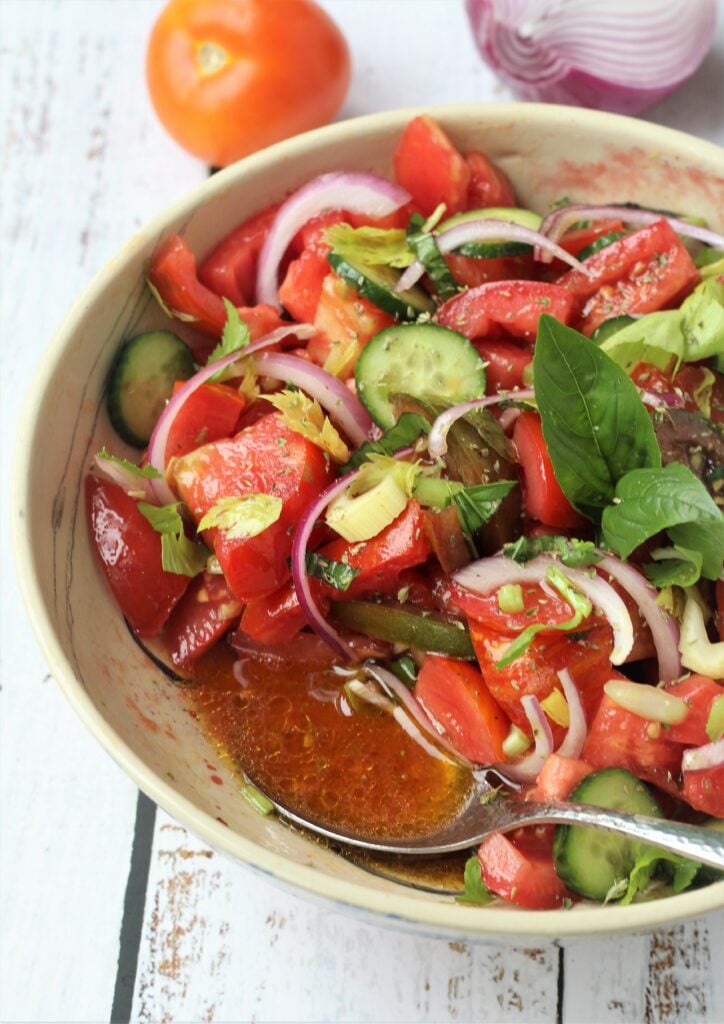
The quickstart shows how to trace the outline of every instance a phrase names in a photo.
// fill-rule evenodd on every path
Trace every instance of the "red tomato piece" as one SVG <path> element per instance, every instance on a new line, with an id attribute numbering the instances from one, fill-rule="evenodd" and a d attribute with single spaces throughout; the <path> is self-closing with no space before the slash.
<path id="1" fill-rule="evenodd" d="M 490 338 L 490 339 L 475 341 L 474 346 L 486 363 L 486 393 L 490 395 L 524 385 L 523 377 L 525 369 L 532 363 L 533 351 L 506 340 Z"/>
<path id="2" fill-rule="evenodd" d="M 470 172 L 470 179 L 467 197 L 467 205 L 469 209 L 473 209 L 489 207 L 517 207 L 517 199 L 512 185 L 507 175 L 481 152 L 474 151 L 466 154 L 466 159 Z"/>
<path id="3" fill-rule="evenodd" d="M 215 383 L 207 383 L 202 385 L 185 401 L 173 422 L 168 437 L 165 456 L 167 464 L 172 457 L 184 455 L 206 443 L 231 436 L 235 432 L 247 400 L 235 389 L 226 385 Z M 183 386 L 185 382 L 177 382 L 174 386 L 174 394 Z"/>
<path id="4" fill-rule="evenodd" d="M 513 430 L 513 442 L 523 473 L 524 506 L 528 515 L 550 526 L 565 528 L 574 528 L 585 525 L 585 520 L 572 506 L 564 494 L 555 476 L 552 464 L 543 435 L 540 417 L 534 412 L 524 412 L 516 419 Z"/>
<path id="5" fill-rule="evenodd" d="M 506 760 L 502 745 L 510 729 L 510 721 L 489 692 L 478 669 L 465 662 L 427 653 L 415 685 L 415 696 L 430 717 L 442 727 L 449 742 L 462 754 L 474 763 L 490 764 Z"/>
<path id="6" fill-rule="evenodd" d="M 209 254 L 201 264 L 198 277 L 201 283 L 221 297 L 225 297 L 237 306 L 245 306 L 254 302 L 258 258 L 272 223 L 281 204 L 275 204 L 248 219 L 227 235 Z"/>
<path id="7" fill-rule="evenodd" d="M 667 739 L 694 747 L 703 745 L 711 742 L 705 729 L 713 701 L 718 697 L 724 695 L 724 685 L 719 684 L 708 678 L 700 675 L 690 675 L 689 677 L 666 688 L 667 692 L 685 701 L 690 710 L 683 722 L 670 726 L 666 733 Z"/>
<path id="8" fill-rule="evenodd" d="M 594 768 L 618 767 L 627 769 L 639 778 L 649 782 L 664 790 L 678 794 L 677 780 L 680 773 L 683 746 L 672 741 L 657 723 L 652 723 L 620 707 L 604 694 L 588 735 L 581 757 Z M 612 670 L 608 678 L 625 678 Z"/>
<path id="9" fill-rule="evenodd" d="M 268 596 L 257 598 L 247 603 L 242 614 L 239 628 L 244 633 L 258 642 L 268 644 L 286 644 L 295 638 L 300 631 L 308 625 L 307 619 L 300 604 L 293 583 L 290 581 Z M 322 587 L 315 581 L 310 581 L 316 602 L 326 616 L 330 600 L 322 592 Z"/>
<path id="10" fill-rule="evenodd" d="M 598 238 L 616 231 L 624 231 L 624 226 L 622 222 L 616 219 L 605 221 L 597 221 L 588 227 L 572 228 L 565 232 L 558 244 L 569 253 L 576 256 L 585 248 L 590 245 Z"/>
<path id="11" fill-rule="evenodd" d="M 174 665 L 181 667 L 190 665 L 223 636 L 238 619 L 242 609 L 242 604 L 233 597 L 223 576 L 216 574 L 204 573 L 194 579 L 181 600 L 175 607 L 165 628 L 164 637 L 165 644 Z"/>
<path id="12" fill-rule="evenodd" d="M 396 179 L 410 194 L 425 216 L 429 216 L 441 203 L 445 203 L 447 216 L 466 209 L 468 188 L 471 177 L 470 167 L 439 124 L 430 116 L 419 116 L 410 121 L 404 130 L 394 154 L 394 167 Z"/>
<path id="13" fill-rule="evenodd" d="M 520 612 L 504 612 L 500 609 L 497 591 L 485 596 L 473 593 L 457 586 L 453 582 L 451 586 L 452 596 L 456 605 L 483 627 L 513 637 L 532 624 L 546 624 L 553 627 L 570 619 L 572 615 L 571 606 L 560 597 L 547 594 L 538 584 L 521 584 L 524 609 Z"/>
<path id="14" fill-rule="evenodd" d="M 547 802 L 567 800 L 570 795 L 579 783 L 594 770 L 582 760 L 564 757 L 555 753 L 547 758 L 533 788 L 526 793 L 526 799 L 534 801 Z"/>
<path id="15" fill-rule="evenodd" d="M 471 289 L 487 283 L 523 279 L 529 281 L 537 277 L 537 270 L 531 257 L 474 258 L 453 254 L 446 254 L 444 258 L 457 283 Z"/>
<path id="16" fill-rule="evenodd" d="M 557 284 L 526 281 L 505 281 L 486 284 L 455 296 L 444 303 L 438 310 L 437 321 L 443 326 L 459 332 L 471 340 L 485 337 L 502 329 L 514 337 L 530 342 L 535 341 L 540 316 L 544 313 L 549 314 L 564 323 L 569 323 L 574 305 L 571 295 Z"/>
<path id="17" fill-rule="evenodd" d="M 288 560 L 291 554 L 292 532 L 303 512 L 333 477 L 327 458 L 317 446 L 286 426 L 282 417 L 276 413 L 263 417 L 231 439 L 210 443 L 176 460 L 172 468 L 176 488 L 197 522 L 222 498 L 255 493 L 269 494 L 282 500 L 283 506 L 280 518 L 253 538 L 231 538 L 224 530 L 216 528 L 205 531 L 205 537 L 214 549 L 232 593 L 242 603 L 271 593 L 289 578 Z"/>
<path id="18" fill-rule="evenodd" d="M 351 224 L 353 216 L 346 210 L 328 210 L 310 219 L 297 233 L 291 243 L 291 248 L 294 253 L 300 255 L 305 251 L 310 251 L 320 256 L 326 257 L 331 250 L 324 237 L 327 229 L 334 225 L 342 223 Z"/>
<path id="19" fill-rule="evenodd" d="M 713 768 L 699 771 L 686 771 L 683 775 L 683 797 L 693 808 L 718 818 L 724 818 L 724 765 Z"/>
<path id="20" fill-rule="evenodd" d="M 652 312 L 677 303 L 700 281 L 700 275 L 689 254 L 667 221 L 661 220 L 626 236 L 599 251 L 586 261 L 587 274 L 571 269 L 559 279 L 558 284 L 568 289 L 575 298 L 579 310 L 578 327 L 588 337 L 605 320 L 626 314 Z"/>
<path id="21" fill-rule="evenodd" d="M 495 833 L 483 841 L 477 853 L 481 866 L 482 880 L 489 890 L 509 901 L 528 909 L 554 909 L 561 906 L 569 894 L 563 883 L 557 876 L 551 856 L 546 853 L 523 852 L 509 839 L 499 833 Z"/>
<path id="22" fill-rule="evenodd" d="M 279 301 L 296 321 L 303 323 L 310 323 L 314 321 L 322 292 L 323 282 L 330 272 L 330 267 L 326 257 L 311 250 L 306 250 L 290 264 L 285 277 L 279 289 Z"/>
<path id="23" fill-rule="evenodd" d="M 161 537 L 138 509 L 136 501 L 116 484 L 88 476 L 85 485 L 86 509 L 90 532 L 95 544 L 97 554 L 118 605 L 133 630 L 141 637 L 155 636 L 160 633 L 173 608 L 182 597 L 189 583 L 189 577 L 163 571 L 161 557 Z"/>
<path id="24" fill-rule="evenodd" d="M 308 343 L 307 350 L 311 359 L 322 366 L 333 353 L 337 356 L 340 365 L 334 368 L 336 375 L 344 377 L 351 374 L 357 359 L 364 345 L 376 334 L 384 328 L 393 325 L 393 319 L 357 293 L 354 289 L 331 271 L 324 279 L 314 321 L 318 333 Z"/>

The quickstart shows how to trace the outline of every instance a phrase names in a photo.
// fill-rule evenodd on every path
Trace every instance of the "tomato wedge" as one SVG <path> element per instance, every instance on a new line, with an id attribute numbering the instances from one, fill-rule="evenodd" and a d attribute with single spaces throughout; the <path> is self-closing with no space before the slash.
<path id="1" fill-rule="evenodd" d="M 495 833 L 483 841 L 478 850 L 482 879 L 490 891 L 513 903 L 528 909 L 554 909 L 563 905 L 564 900 L 571 895 L 556 873 L 550 852 L 523 851 L 512 841 L 500 833 Z"/>
<path id="2" fill-rule="evenodd" d="M 524 505 L 527 515 L 549 526 L 561 528 L 572 528 L 583 527 L 586 521 L 573 507 L 564 494 L 557 480 L 543 435 L 540 417 L 534 412 L 522 412 L 515 422 L 513 430 L 513 441 L 523 473 Z"/>
<path id="3" fill-rule="evenodd" d="M 683 773 L 683 797 L 693 808 L 718 818 L 724 818 L 724 765 L 713 768 L 697 771 L 689 771 Z"/>
<path id="4" fill-rule="evenodd" d="M 226 385 L 207 382 L 197 389 L 182 405 L 172 424 L 167 441 L 165 456 L 166 464 L 175 456 L 183 455 L 206 443 L 231 436 L 235 431 L 246 405 L 246 399 L 235 389 Z M 177 382 L 174 388 L 174 394 L 183 386 L 184 382 Z"/>
<path id="5" fill-rule="evenodd" d="M 198 276 L 201 283 L 221 297 L 225 297 L 237 306 L 244 306 L 254 303 L 258 258 L 271 225 L 281 204 L 275 204 L 246 220 L 226 236 L 201 263 Z"/>
<path id="6" fill-rule="evenodd" d="M 555 317 L 565 324 L 569 324 L 575 303 L 571 294 L 557 284 L 526 281 L 503 281 L 489 283 L 462 293 L 450 299 L 441 306 L 437 314 L 437 321 L 445 327 L 457 331 L 472 340 L 483 338 L 492 333 L 498 334 L 502 330 L 515 337 L 530 342 L 535 340 L 540 316 L 545 313 Z"/>
<path id="7" fill-rule="evenodd" d="M 512 184 L 506 174 L 481 152 L 473 151 L 466 155 L 466 159 L 470 172 L 470 178 L 467 197 L 467 205 L 469 209 L 478 209 L 488 207 L 517 207 L 517 201 Z"/>
<path id="8" fill-rule="evenodd" d="M 174 609 L 164 631 L 164 641 L 174 666 L 188 667 L 224 635 L 238 619 L 242 609 L 242 604 L 233 597 L 223 576 L 216 574 L 204 573 L 194 579 L 181 600 Z"/>
<path id="9" fill-rule="evenodd" d="M 324 366 L 332 355 L 336 364 L 327 368 L 338 376 L 345 377 L 352 374 L 356 360 L 365 344 L 377 333 L 394 322 L 392 318 L 380 310 L 334 273 L 330 271 L 323 280 L 317 310 L 313 321 L 318 333 L 308 342 L 307 351 L 312 361 Z"/>
<path id="10" fill-rule="evenodd" d="M 533 360 L 533 352 L 531 348 L 521 346 L 507 340 L 495 338 L 475 341 L 474 346 L 486 363 L 486 394 L 492 395 L 524 385 L 524 373 Z"/>
<path id="11" fill-rule="evenodd" d="M 703 745 L 711 742 L 706 730 L 707 722 L 713 702 L 717 698 L 724 695 L 724 685 L 720 685 L 709 678 L 695 674 L 666 688 L 666 692 L 682 699 L 689 707 L 688 715 L 681 723 L 670 726 L 667 732 L 667 739 L 694 747 Z"/>
<path id="12" fill-rule="evenodd" d="M 290 264 L 285 277 L 279 289 L 279 301 L 296 321 L 303 323 L 310 323 L 314 321 L 322 292 L 323 284 L 330 271 L 330 267 L 326 257 L 310 249 L 303 251 L 301 255 Z"/>
<path id="13" fill-rule="evenodd" d="M 410 121 L 404 130 L 394 154 L 394 167 L 396 179 L 410 194 L 425 216 L 429 216 L 441 203 L 445 204 L 447 216 L 457 213 L 466 208 L 471 172 L 468 164 L 438 123 L 430 116 L 419 116 Z"/>

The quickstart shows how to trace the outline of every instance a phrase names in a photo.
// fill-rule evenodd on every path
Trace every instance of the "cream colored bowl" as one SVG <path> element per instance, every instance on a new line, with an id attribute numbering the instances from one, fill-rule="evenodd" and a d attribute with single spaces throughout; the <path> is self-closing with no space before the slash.
<path id="1" fill-rule="evenodd" d="M 32 387 L 20 431 L 14 494 L 15 547 L 22 590 L 39 642 L 53 674 L 74 709 L 115 760 L 152 799 L 218 849 L 288 885 L 404 927 L 417 927 L 427 932 L 492 937 L 559 937 L 648 928 L 724 906 L 724 883 L 677 897 L 625 908 L 583 905 L 569 911 L 531 912 L 502 907 L 473 908 L 372 875 L 288 829 L 275 818 L 261 818 L 239 795 L 237 779 L 223 769 L 184 706 L 183 689 L 172 685 L 134 643 L 94 561 L 86 527 L 82 485 L 92 457 L 104 444 L 120 455 L 122 448 L 108 421 L 101 396 L 108 369 L 122 339 L 164 322 L 144 283 L 144 265 L 158 241 L 170 232 L 180 232 L 200 256 L 240 221 L 321 172 L 343 169 L 390 173 L 392 152 L 403 126 L 417 111 L 405 110 L 348 121 L 281 143 L 217 174 L 153 220 L 126 243 L 76 302 L 51 344 Z M 712 145 L 644 122 L 572 108 L 524 104 L 445 107 L 432 110 L 462 149 L 482 149 L 510 175 L 522 204 L 543 212 L 551 201 L 564 195 L 575 201 L 632 201 L 701 215 L 724 231 L 724 151 Z M 213 784 L 208 766 L 211 757 L 224 784 Z"/>

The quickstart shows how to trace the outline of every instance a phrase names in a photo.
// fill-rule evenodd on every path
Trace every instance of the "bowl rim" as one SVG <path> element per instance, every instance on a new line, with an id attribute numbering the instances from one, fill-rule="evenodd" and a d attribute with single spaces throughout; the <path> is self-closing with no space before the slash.
<path id="1" fill-rule="evenodd" d="M 602 131 L 632 146 L 659 148 L 664 144 L 691 161 L 721 162 L 724 177 L 724 149 L 674 129 L 614 114 L 549 104 L 490 103 L 441 105 L 398 109 L 341 121 L 279 143 L 227 167 L 184 194 L 136 231 L 97 272 L 66 314 L 41 356 L 23 405 L 16 438 L 12 485 L 12 544 L 18 585 L 39 647 L 61 691 L 83 723 L 131 779 L 153 801 L 212 846 L 290 888 L 334 904 L 337 908 L 367 913 L 376 923 L 423 930 L 429 934 L 467 936 L 473 939 L 560 939 L 635 931 L 646 931 L 724 907 L 724 881 L 691 892 L 626 907 L 587 905 L 570 910 L 533 911 L 494 905 L 476 913 L 458 904 L 419 898 L 403 885 L 394 893 L 368 888 L 363 881 L 344 881 L 267 849 L 214 819 L 152 770 L 114 731 L 79 682 L 55 632 L 44 603 L 27 511 L 32 503 L 28 488 L 33 451 L 32 436 L 53 377 L 87 307 L 100 296 L 116 273 L 171 222 L 196 208 L 251 172 L 338 141 L 356 132 L 380 132 L 398 130 L 411 118 L 424 112 L 444 121 L 483 120 L 493 127 L 515 118 L 555 128 L 556 123 L 577 124 L 583 132 Z"/>

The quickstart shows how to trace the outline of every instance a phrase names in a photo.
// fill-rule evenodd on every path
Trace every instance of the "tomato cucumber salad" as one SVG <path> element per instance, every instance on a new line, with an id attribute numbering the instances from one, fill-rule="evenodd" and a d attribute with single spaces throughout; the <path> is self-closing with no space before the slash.
<path id="1" fill-rule="evenodd" d="M 169 318 L 168 327 L 128 339 L 118 353 L 107 384 L 107 412 L 121 440 L 140 451 L 133 461 L 103 448 L 85 480 L 89 528 L 100 563 L 128 626 L 198 692 L 199 721 L 250 780 L 242 790 L 262 813 L 272 809 L 260 789 L 320 821 L 388 835 L 426 832 L 457 811 L 473 773 L 486 771 L 498 790 L 524 799 L 562 799 L 721 826 L 724 811 L 724 237 L 685 211 L 644 208 L 623 198 L 608 206 L 559 201 L 544 215 L 519 207 L 511 181 L 482 152 L 461 153 L 432 117 L 410 121 L 395 147 L 392 179 L 351 170 L 323 174 L 240 224 L 200 261 L 178 234 L 162 240 L 148 267 L 148 285 Z M 459 866 L 460 900 L 474 905 L 502 899 L 527 908 L 559 908 L 583 899 L 629 903 L 709 883 L 715 874 L 699 864 L 632 841 L 561 825 L 491 836 Z"/>

